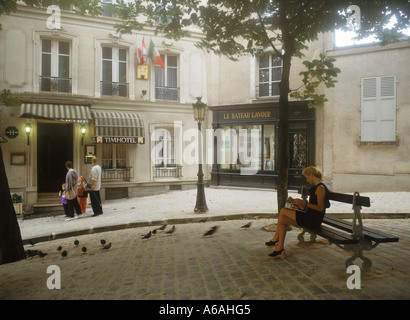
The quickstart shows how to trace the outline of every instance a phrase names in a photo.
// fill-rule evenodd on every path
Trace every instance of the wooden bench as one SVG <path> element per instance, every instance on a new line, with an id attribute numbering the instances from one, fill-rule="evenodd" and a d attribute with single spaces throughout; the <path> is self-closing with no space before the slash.
<path id="1" fill-rule="evenodd" d="M 330 192 L 329 196 L 329 200 L 339 202 L 348 203 L 353 205 L 353 219 L 351 222 L 333 217 L 325 216 L 321 226 L 317 229 L 303 228 L 303 232 L 298 235 L 298 240 L 303 243 L 305 232 L 311 233 L 310 240 L 315 241 L 317 235 L 322 237 L 328 240 L 330 244 L 334 244 L 346 251 L 350 251 L 354 254 L 344 262 L 347 269 L 357 257 L 363 260 L 362 268 L 370 268 L 372 264 L 371 260 L 363 256 L 363 251 L 369 251 L 373 249 L 381 243 L 394 242 L 399 242 L 399 237 L 387 234 L 383 232 L 363 226 L 361 212 L 362 206 L 366 207 L 370 207 L 370 198 L 362 196 L 357 191 L 352 195 Z M 304 200 L 307 200 L 309 190 L 303 185 L 299 192 Z"/>

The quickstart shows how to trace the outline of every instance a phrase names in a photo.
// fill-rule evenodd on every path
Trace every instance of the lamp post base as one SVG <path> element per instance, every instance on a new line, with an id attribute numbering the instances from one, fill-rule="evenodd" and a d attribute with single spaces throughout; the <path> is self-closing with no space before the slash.
<path id="1" fill-rule="evenodd" d="M 197 184 L 197 192 L 196 203 L 194 211 L 196 213 L 206 213 L 208 210 L 207 204 L 206 203 L 205 192 L 204 190 L 205 184 L 203 181 L 203 175 L 201 171 L 198 175 L 199 179 L 199 181 Z"/>

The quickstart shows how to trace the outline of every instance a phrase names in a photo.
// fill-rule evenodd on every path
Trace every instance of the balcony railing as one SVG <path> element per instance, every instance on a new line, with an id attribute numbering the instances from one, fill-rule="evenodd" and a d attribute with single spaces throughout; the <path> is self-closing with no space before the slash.
<path id="1" fill-rule="evenodd" d="M 262 83 L 256 86 L 256 97 L 259 98 L 278 97 L 279 97 L 280 92 L 279 91 L 279 87 L 280 81 L 278 82 Z"/>
<path id="2" fill-rule="evenodd" d="M 179 101 L 179 88 L 175 87 L 164 87 L 156 86 L 155 89 L 155 99 L 159 100 L 178 101 Z"/>
<path id="3" fill-rule="evenodd" d="M 174 177 L 177 178 L 182 177 L 182 166 L 180 165 L 174 165 L 172 166 L 154 166 L 153 169 L 153 174 L 154 178 L 170 177 Z"/>
<path id="4" fill-rule="evenodd" d="M 102 81 L 100 82 L 101 86 L 101 95 L 109 96 L 113 96 L 128 97 L 129 93 L 129 84 L 127 83 L 114 82 L 106 81 Z"/>
<path id="5" fill-rule="evenodd" d="M 46 92 L 56 92 L 71 93 L 72 89 L 72 79 L 70 78 L 57 77 L 45 76 L 40 76 L 40 90 Z"/>
<path id="6" fill-rule="evenodd" d="M 103 168 L 102 171 L 102 180 L 106 181 L 109 180 L 118 180 L 127 181 L 131 180 L 132 176 L 131 175 L 131 171 L 132 167 L 127 167 L 125 168 Z"/>

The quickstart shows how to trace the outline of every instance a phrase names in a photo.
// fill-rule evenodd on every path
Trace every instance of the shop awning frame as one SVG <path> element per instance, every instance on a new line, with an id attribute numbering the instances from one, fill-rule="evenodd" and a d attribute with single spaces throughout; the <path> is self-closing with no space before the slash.
<path id="1" fill-rule="evenodd" d="M 86 123 L 92 120 L 89 105 L 60 104 L 45 103 L 22 103 L 20 109 L 20 117 L 23 118 L 46 119 L 51 120 L 73 122 Z"/>
<path id="2" fill-rule="evenodd" d="M 144 123 L 141 117 L 141 115 L 135 112 L 111 111 L 98 111 L 92 110 L 91 113 L 94 120 L 95 137 L 97 138 L 97 143 L 103 138 L 103 143 L 144 143 Z"/>

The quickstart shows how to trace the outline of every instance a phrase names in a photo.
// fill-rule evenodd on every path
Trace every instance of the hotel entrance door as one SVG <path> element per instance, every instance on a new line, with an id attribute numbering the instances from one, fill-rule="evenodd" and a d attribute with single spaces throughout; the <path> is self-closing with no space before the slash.
<path id="1" fill-rule="evenodd" d="M 38 123 L 37 139 L 37 170 L 38 192 L 58 192 L 65 180 L 66 173 L 65 162 L 69 160 L 73 161 L 73 125 L 71 124 Z"/>

